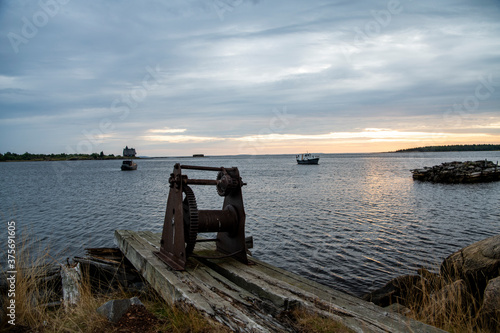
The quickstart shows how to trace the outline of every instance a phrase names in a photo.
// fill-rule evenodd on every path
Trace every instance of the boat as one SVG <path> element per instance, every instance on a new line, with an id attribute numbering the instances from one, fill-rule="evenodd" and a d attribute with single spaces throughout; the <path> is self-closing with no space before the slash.
<path id="1" fill-rule="evenodd" d="M 300 154 L 296 155 L 296 159 L 298 164 L 318 164 L 319 160 L 319 156 L 308 153 L 304 154 Z"/>
<path id="2" fill-rule="evenodd" d="M 136 170 L 137 169 L 137 165 L 134 161 L 130 160 L 124 160 L 121 166 L 121 170 L 124 171 Z"/>

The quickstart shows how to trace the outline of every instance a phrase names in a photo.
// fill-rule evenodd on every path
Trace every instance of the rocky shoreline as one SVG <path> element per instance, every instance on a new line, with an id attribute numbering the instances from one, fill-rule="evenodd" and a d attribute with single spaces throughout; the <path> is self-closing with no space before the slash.
<path id="1" fill-rule="evenodd" d="M 468 183 L 481 182 L 500 181 L 500 169 L 498 166 L 498 161 L 496 164 L 491 161 L 481 160 L 480 161 L 452 162 L 443 163 L 432 167 L 425 167 L 421 169 L 415 169 L 411 170 L 414 180 L 424 181 L 428 181 L 436 183 Z"/>
<path id="2" fill-rule="evenodd" d="M 445 259 L 440 266 L 439 273 L 432 273 L 422 267 L 415 275 L 406 275 L 394 278 L 381 288 L 365 295 L 363 299 L 389 309 L 393 309 L 401 313 L 410 312 L 419 312 L 424 316 L 435 316 L 440 321 L 454 311 L 461 312 L 470 317 L 479 328 L 495 332 L 500 332 L 500 235 L 496 235 L 468 246 L 454 253 Z"/>

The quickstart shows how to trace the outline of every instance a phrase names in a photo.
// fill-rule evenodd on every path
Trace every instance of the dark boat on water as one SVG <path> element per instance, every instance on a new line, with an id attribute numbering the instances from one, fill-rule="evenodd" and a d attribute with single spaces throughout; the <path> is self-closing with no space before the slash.
<path id="1" fill-rule="evenodd" d="M 130 160 L 124 160 L 121 166 L 121 170 L 124 171 L 128 171 L 135 170 L 137 169 L 137 165 L 134 161 Z"/>
<path id="2" fill-rule="evenodd" d="M 298 164 L 318 164 L 319 160 L 319 156 L 308 153 L 304 154 L 300 154 L 296 155 L 296 159 Z"/>

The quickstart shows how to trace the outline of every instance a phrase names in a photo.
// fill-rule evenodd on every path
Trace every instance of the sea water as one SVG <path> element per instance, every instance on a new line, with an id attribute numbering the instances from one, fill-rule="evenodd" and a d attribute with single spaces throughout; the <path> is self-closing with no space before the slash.
<path id="1" fill-rule="evenodd" d="M 168 179 L 175 163 L 209 166 L 238 167 L 243 181 L 247 183 L 242 189 L 246 216 L 246 234 L 254 239 L 253 255 L 259 259 L 340 290 L 359 296 L 382 285 L 390 279 L 399 275 L 413 273 L 422 266 L 436 270 L 443 259 L 460 248 L 500 232 L 500 182 L 472 184 L 436 184 L 413 181 L 409 170 L 452 161 L 481 160 L 500 161 L 500 152 L 401 153 L 367 154 L 322 154 L 318 165 L 298 165 L 293 155 L 225 156 L 197 158 L 138 159 L 138 169 L 134 171 L 120 171 L 121 160 L 87 161 L 20 162 L 0 163 L 0 210 L 3 228 L 0 232 L 0 264 L 5 266 L 7 249 L 7 222 L 16 221 L 18 243 L 23 239 L 35 251 L 49 251 L 51 260 L 63 262 L 68 257 L 83 255 L 86 247 L 114 247 L 114 229 L 161 231 L 169 188 Z M 220 209 L 223 200 L 212 186 L 192 186 L 199 209 Z M 189 178 L 215 179 L 216 172 L 184 170 Z"/>

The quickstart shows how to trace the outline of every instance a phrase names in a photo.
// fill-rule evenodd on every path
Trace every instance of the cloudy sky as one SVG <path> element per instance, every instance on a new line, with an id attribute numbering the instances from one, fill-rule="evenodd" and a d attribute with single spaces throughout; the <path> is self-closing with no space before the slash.
<path id="1" fill-rule="evenodd" d="M 500 143 L 500 2 L 496 0 L 385 0 L 381 1 L 267 0 L 84 1 L 70 0 L 0 0 L 0 152 L 63 153 L 90 153 L 121 154 L 123 146 L 135 147 L 141 156 L 175 156 L 202 153 L 209 155 L 291 153 L 379 152 L 425 145 L 478 143 Z"/>

